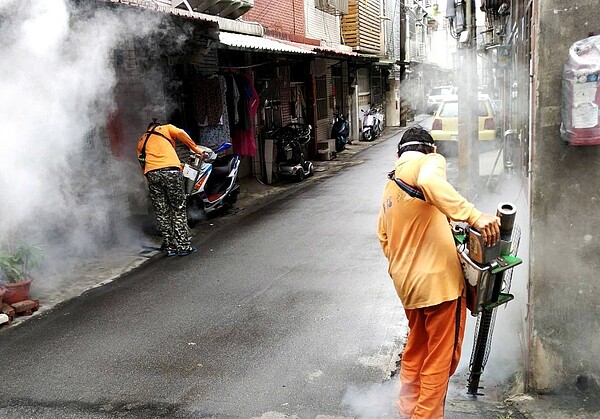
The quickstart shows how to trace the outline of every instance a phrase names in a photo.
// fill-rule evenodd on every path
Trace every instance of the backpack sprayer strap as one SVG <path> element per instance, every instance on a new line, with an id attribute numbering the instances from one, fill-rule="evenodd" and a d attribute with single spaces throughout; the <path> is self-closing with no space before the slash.
<path id="1" fill-rule="evenodd" d="M 417 198 L 423 201 L 426 201 L 424 194 L 418 189 L 415 188 L 407 184 L 401 180 L 397 178 L 394 177 L 394 182 L 405 192 L 410 196 L 414 198 Z"/>
<path id="2" fill-rule="evenodd" d="M 388 178 L 392 180 L 405 192 L 410 196 L 414 198 L 417 198 L 423 201 L 426 201 L 425 197 L 422 191 L 416 188 L 411 186 L 395 176 L 395 172 L 393 171 L 388 174 Z"/>
<path id="3" fill-rule="evenodd" d="M 157 135 L 165 139 L 171 143 L 171 140 L 167 137 L 161 133 L 154 130 L 161 125 L 155 125 L 151 130 L 146 132 L 146 136 L 141 152 L 138 157 L 138 160 L 142 168 L 143 169 L 144 169 L 146 160 L 146 146 L 149 139 L 151 135 Z"/>

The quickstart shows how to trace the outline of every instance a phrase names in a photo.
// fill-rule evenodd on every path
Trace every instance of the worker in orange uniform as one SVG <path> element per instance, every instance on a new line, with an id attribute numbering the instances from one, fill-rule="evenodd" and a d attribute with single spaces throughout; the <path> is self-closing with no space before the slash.
<path id="1" fill-rule="evenodd" d="M 405 131 L 398 145 L 398 160 L 383 193 L 382 206 L 378 221 L 378 236 L 389 265 L 388 270 L 409 322 L 409 335 L 402 355 L 400 376 L 401 386 L 397 407 L 402 418 L 443 418 L 445 398 L 450 377 L 455 371 L 459 363 L 466 313 L 463 273 L 448 220 L 467 222 L 481 233 L 487 247 L 500 240 L 499 218 L 494 215 L 482 213 L 457 192 L 446 180 L 446 160 L 437 153 L 432 136 L 421 127 L 411 127 Z"/>
<path id="2" fill-rule="evenodd" d="M 176 140 L 178 140 L 195 152 L 204 155 L 204 150 L 198 146 L 185 131 L 170 124 L 162 125 L 153 120 L 138 142 L 137 146 L 138 158 L 148 183 L 150 198 L 156 215 L 157 225 L 163 237 L 163 242 L 161 249 L 166 251 L 168 257 L 179 255 L 185 256 L 197 251 L 196 247 L 192 246 L 189 229 L 187 224 L 186 201 L 184 190 L 183 177 L 180 160 L 176 152 Z"/>

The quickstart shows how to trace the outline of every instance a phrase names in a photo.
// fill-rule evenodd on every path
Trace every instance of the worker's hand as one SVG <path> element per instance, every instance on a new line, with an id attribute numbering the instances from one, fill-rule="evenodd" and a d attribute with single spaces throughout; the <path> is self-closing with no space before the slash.
<path id="1" fill-rule="evenodd" d="M 491 247 L 499 241 L 500 237 L 500 218 L 494 215 L 484 213 L 477 219 L 473 226 L 482 236 L 485 246 Z"/>

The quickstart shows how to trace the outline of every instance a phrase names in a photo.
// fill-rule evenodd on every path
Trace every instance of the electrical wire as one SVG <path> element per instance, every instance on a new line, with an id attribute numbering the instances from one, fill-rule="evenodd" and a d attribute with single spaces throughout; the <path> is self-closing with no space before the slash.
<path id="1" fill-rule="evenodd" d="M 260 20 L 270 8 L 271 4 L 276 0 L 270 0 L 265 6 L 261 12 L 260 13 L 255 19 L 256 21 Z M 291 0 L 293 1 L 295 0 Z"/>

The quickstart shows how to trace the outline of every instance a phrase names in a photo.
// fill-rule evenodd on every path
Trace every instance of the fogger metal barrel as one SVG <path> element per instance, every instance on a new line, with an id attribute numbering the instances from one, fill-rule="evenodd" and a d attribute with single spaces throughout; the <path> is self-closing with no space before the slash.
<path id="1" fill-rule="evenodd" d="M 481 376 L 488 359 L 496 313 L 495 308 L 514 299 L 513 295 L 509 293 L 513 268 L 523 262 L 516 255 L 520 239 L 520 228 L 515 227 L 516 209 L 512 203 L 505 202 L 498 205 L 496 215 L 500 218 L 501 226 L 501 256 L 483 265 L 475 265 L 475 270 L 465 262 L 465 274 L 470 271 L 478 273 L 476 291 L 477 291 L 475 308 L 470 314 L 478 316 L 474 339 L 473 349 L 469 365 L 468 393 L 474 396 L 482 395 L 479 385 Z M 471 285 L 471 279 L 466 276 L 469 281 L 468 287 Z"/>
<path id="2" fill-rule="evenodd" d="M 510 254 L 512 242 L 511 240 L 516 216 L 516 209 L 515 205 L 509 202 L 503 202 L 498 205 L 496 215 L 500 218 L 501 248 L 501 255 L 505 255 Z"/>

